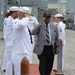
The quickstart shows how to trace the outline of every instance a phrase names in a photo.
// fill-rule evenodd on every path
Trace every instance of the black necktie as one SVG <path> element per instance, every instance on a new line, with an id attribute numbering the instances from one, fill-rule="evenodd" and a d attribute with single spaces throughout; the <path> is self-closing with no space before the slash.
<path id="1" fill-rule="evenodd" d="M 50 42 L 49 33 L 49 29 L 47 24 L 46 27 L 46 43 L 49 44 Z"/>
<path id="2" fill-rule="evenodd" d="M 27 27 L 29 32 L 31 43 L 32 44 L 33 44 L 32 35 L 30 30 L 28 26 Z"/>

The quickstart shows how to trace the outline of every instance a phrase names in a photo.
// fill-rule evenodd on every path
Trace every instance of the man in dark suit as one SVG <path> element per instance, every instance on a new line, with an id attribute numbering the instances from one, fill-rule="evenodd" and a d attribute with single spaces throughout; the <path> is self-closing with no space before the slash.
<path id="1" fill-rule="evenodd" d="M 52 69 L 54 58 L 55 53 L 58 53 L 59 47 L 59 39 L 58 30 L 57 26 L 50 22 L 50 20 L 51 14 L 49 12 L 45 12 L 43 16 L 44 18 L 44 20 L 40 22 L 42 23 L 38 25 L 33 29 L 32 33 L 33 35 L 37 35 L 37 41 L 34 48 L 34 53 L 36 53 L 38 57 L 39 61 L 39 67 L 40 75 L 50 75 Z"/>

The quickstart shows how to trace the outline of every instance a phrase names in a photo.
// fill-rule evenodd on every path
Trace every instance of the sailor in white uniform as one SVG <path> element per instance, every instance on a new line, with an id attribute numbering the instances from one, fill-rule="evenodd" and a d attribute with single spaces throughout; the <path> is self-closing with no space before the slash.
<path id="1" fill-rule="evenodd" d="M 32 46 L 31 45 L 30 46 L 31 42 L 28 26 L 30 24 L 28 24 L 30 21 L 29 17 L 27 16 L 28 10 L 28 8 L 24 9 L 23 7 L 20 7 L 20 11 L 19 18 L 17 21 L 16 23 L 15 21 L 15 24 L 13 28 L 14 28 L 14 32 L 13 30 L 14 34 L 13 32 L 14 36 L 13 47 L 12 58 L 12 62 L 14 69 L 14 75 L 23 75 L 21 74 L 25 75 L 29 75 L 30 74 L 29 71 L 29 64 L 31 55 L 30 54 L 30 50 L 32 50 Z"/>
<path id="2" fill-rule="evenodd" d="M 64 55 L 65 43 L 66 43 L 65 38 L 65 26 L 66 28 L 65 24 L 60 20 L 63 18 L 62 14 L 56 14 L 55 17 L 55 21 L 58 25 L 58 29 L 59 33 L 60 44 L 62 48 L 62 65 L 61 63 L 62 69 L 61 69 L 63 72 L 64 68 Z M 60 53 L 60 51 L 58 55 L 57 54 L 57 58 L 58 60 L 58 57 Z M 57 65 L 59 65 L 58 63 Z M 60 57 L 61 57 L 61 56 L 60 55 Z M 58 62 L 59 61 L 57 61 L 57 62 Z"/>
<path id="3" fill-rule="evenodd" d="M 5 16 L 3 24 L 4 24 L 3 30 L 4 38 L 5 51 L 3 63 L 3 67 L 1 68 L 3 68 L 3 72 L 7 71 L 6 70 L 6 68 L 7 62 L 8 62 L 10 58 L 9 53 L 7 49 L 6 42 L 7 44 L 6 40 L 7 30 L 7 20 L 9 16 L 9 15 L 8 11 L 7 14 Z M 8 54 L 8 55 L 7 56 L 7 54 Z"/>
<path id="4" fill-rule="evenodd" d="M 39 24 L 36 18 L 37 17 L 32 16 L 31 13 L 32 9 L 33 8 L 29 7 L 27 16 L 29 17 L 30 21 L 28 24 L 28 26 L 30 30 L 31 33 L 32 31 L 33 30 L 35 26 Z M 36 36 L 32 35 L 31 34 L 32 38 L 32 43 L 31 41 L 32 48 L 30 52 L 31 58 L 30 57 L 30 62 L 32 65 L 32 61 L 33 49 L 35 44 Z M 25 9 L 28 7 L 23 7 Z"/>
<path id="5" fill-rule="evenodd" d="M 4 38 L 4 43 L 7 43 L 5 41 L 5 40 L 7 33 L 7 22 L 8 24 L 7 20 L 10 15 L 10 13 L 7 9 L 7 14 L 5 16 L 3 24 L 4 24 L 3 30 Z M 5 45 L 6 45 L 6 44 L 5 44 Z"/>
<path id="6" fill-rule="evenodd" d="M 11 7 L 10 6 L 9 12 L 7 16 L 6 18 L 5 16 L 4 23 L 4 30 L 3 28 L 4 32 L 4 39 L 5 47 L 5 51 L 3 63 L 3 71 L 5 72 L 6 71 L 7 63 L 10 61 L 12 52 L 13 42 L 13 31 L 14 19 L 18 17 L 18 12 L 19 8 L 15 6 Z"/>

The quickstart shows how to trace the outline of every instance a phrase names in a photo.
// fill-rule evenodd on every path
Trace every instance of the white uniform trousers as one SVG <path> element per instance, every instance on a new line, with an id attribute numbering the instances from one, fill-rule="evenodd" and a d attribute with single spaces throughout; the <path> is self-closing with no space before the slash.
<path id="1" fill-rule="evenodd" d="M 32 64 L 32 63 L 33 51 L 35 44 L 35 39 L 33 35 L 32 37 L 33 43 L 31 44 L 32 46 L 32 48 L 30 52 L 30 64 Z"/>
<path id="2" fill-rule="evenodd" d="M 24 57 L 27 57 L 28 60 L 30 60 L 30 57 L 26 54 L 20 54 L 16 55 L 12 54 L 12 59 L 11 57 L 13 67 L 14 69 L 14 75 L 21 75 L 21 62 Z"/>
<path id="3" fill-rule="evenodd" d="M 64 56 L 65 44 L 62 48 L 62 62 L 61 60 L 62 64 L 62 72 L 64 69 Z M 55 57 L 53 69 L 57 70 L 58 60 L 57 61 L 58 57 L 58 53 L 56 56 L 55 54 Z M 59 53 L 59 55 L 60 55 L 60 54 Z"/>
<path id="4" fill-rule="evenodd" d="M 3 62 L 3 70 L 6 70 L 7 64 L 11 59 L 12 50 L 12 46 L 6 46 L 5 48 L 5 52 Z"/>
<path id="5" fill-rule="evenodd" d="M 65 49 L 65 44 L 62 48 L 62 71 L 64 71 L 64 58 L 65 60 L 64 55 L 65 51 L 64 53 Z"/>
<path id="6" fill-rule="evenodd" d="M 62 50 L 60 50 L 59 54 L 57 56 L 57 65 L 58 71 L 63 71 L 64 69 L 64 47 L 66 46 L 62 46 Z"/>
<path id="7" fill-rule="evenodd" d="M 10 60 L 7 65 L 7 66 L 6 70 L 5 75 L 13 75 L 13 71 L 14 71 L 12 63 L 12 61 Z"/>

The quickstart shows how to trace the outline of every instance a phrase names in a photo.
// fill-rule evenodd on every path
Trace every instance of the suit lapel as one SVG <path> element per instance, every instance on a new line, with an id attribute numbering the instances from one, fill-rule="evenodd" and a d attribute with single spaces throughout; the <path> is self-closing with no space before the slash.
<path id="1" fill-rule="evenodd" d="M 51 23 L 50 22 L 50 26 L 51 36 L 51 41 L 52 43 L 53 33 L 53 27 Z"/>
<path id="2" fill-rule="evenodd" d="M 46 34 L 45 30 L 46 26 L 44 25 L 42 25 L 42 31 L 44 35 L 45 38 L 45 32 Z"/>

